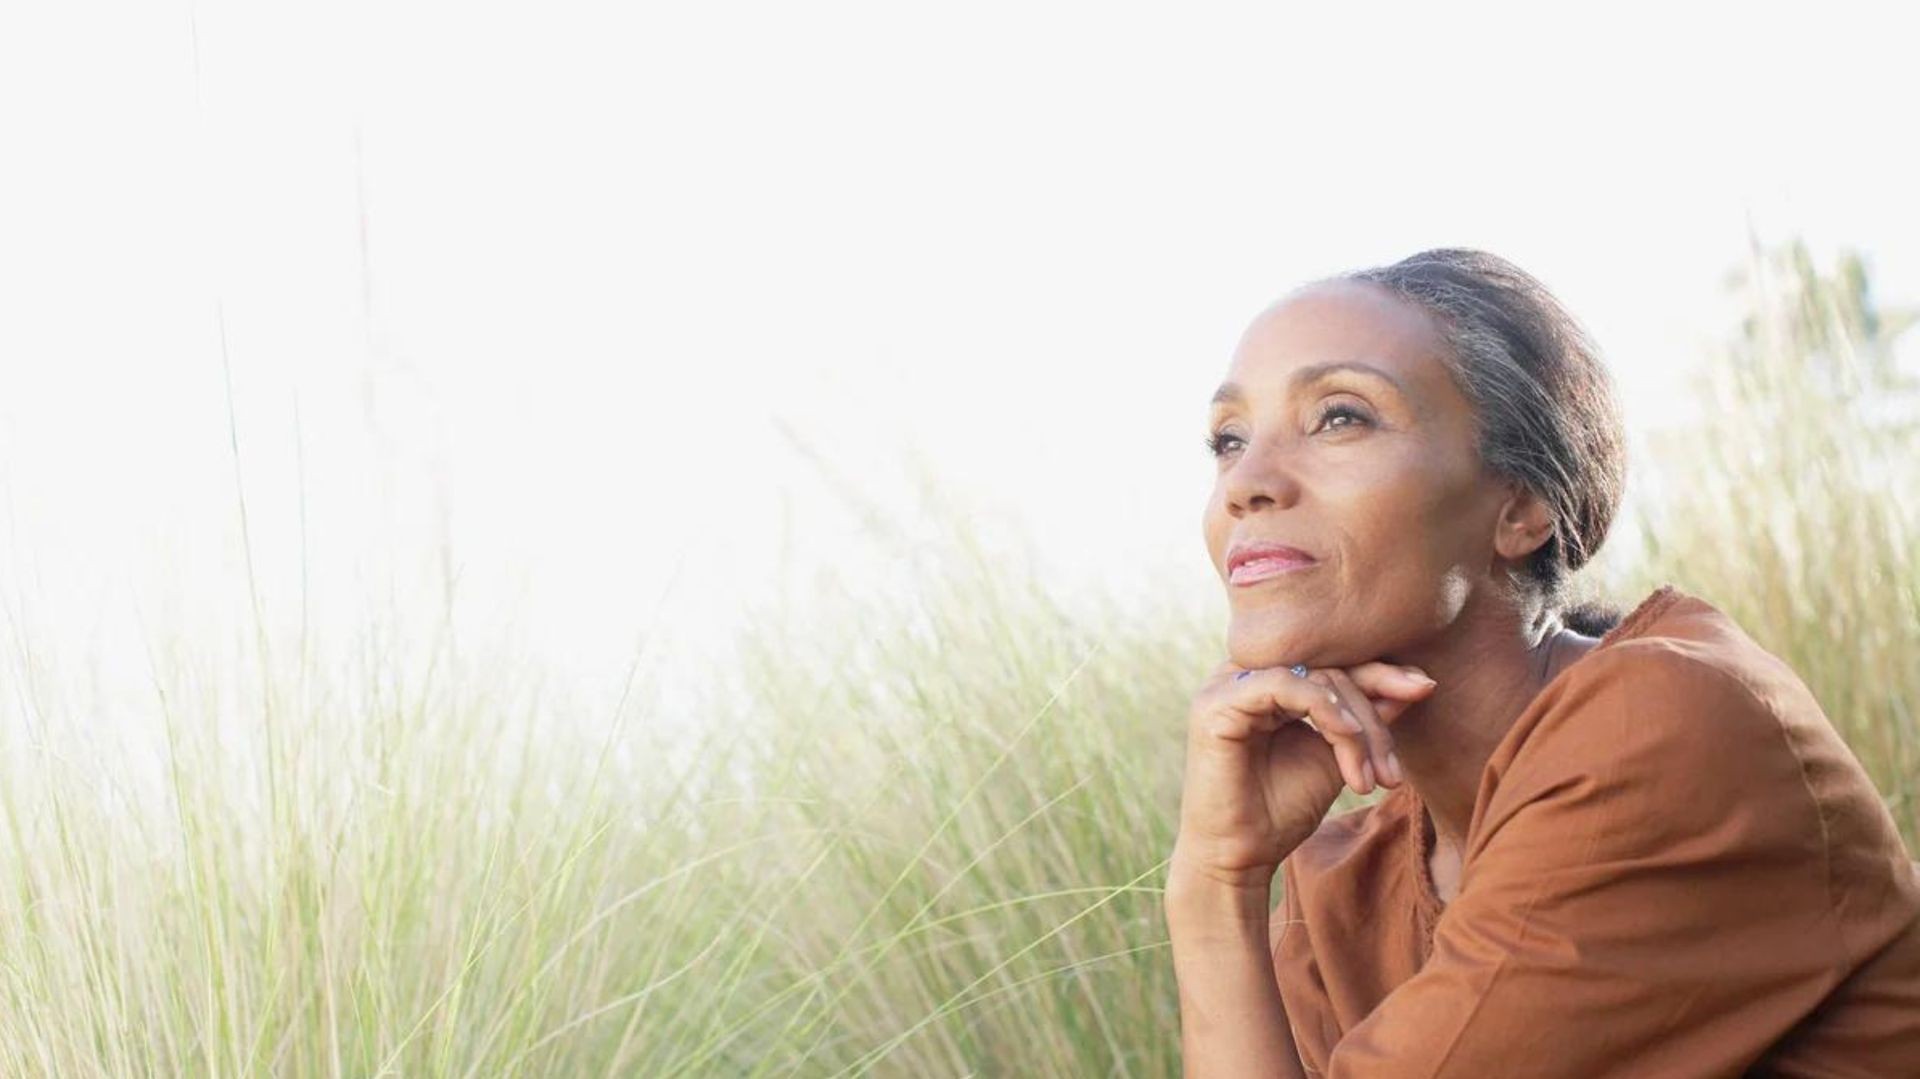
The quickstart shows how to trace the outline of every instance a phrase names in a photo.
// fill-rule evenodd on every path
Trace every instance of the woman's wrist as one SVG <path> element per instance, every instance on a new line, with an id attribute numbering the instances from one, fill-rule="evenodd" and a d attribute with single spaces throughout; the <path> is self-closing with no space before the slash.
<path id="1" fill-rule="evenodd" d="M 1269 915 L 1272 881 L 1276 868 L 1261 868 L 1228 870 L 1204 864 L 1185 856 L 1177 844 L 1170 862 L 1164 897 L 1168 921 L 1194 921 L 1217 925 L 1230 922 L 1264 929 Z"/>
<path id="2" fill-rule="evenodd" d="M 1269 940 L 1271 871 L 1225 872 L 1192 861 L 1177 846 L 1164 896 L 1172 955 L 1180 999 L 1182 1060 L 1186 1076 L 1268 1075 L 1292 1078 L 1304 1075 L 1275 976 Z"/>

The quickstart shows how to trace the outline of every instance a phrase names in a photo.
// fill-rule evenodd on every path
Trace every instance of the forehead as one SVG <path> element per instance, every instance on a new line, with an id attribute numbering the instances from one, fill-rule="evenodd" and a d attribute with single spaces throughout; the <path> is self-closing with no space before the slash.
<path id="1" fill-rule="evenodd" d="M 1433 405 L 1449 397 L 1453 382 L 1443 359 L 1447 347 L 1438 327 L 1421 308 L 1372 283 L 1338 280 L 1310 285 L 1285 296 L 1262 311 L 1245 330 L 1235 350 L 1227 378 L 1255 394 L 1282 386 L 1293 369 L 1344 361 L 1361 361 L 1385 370 L 1420 404 Z M 1460 406 L 1466 402 L 1453 392 Z"/>

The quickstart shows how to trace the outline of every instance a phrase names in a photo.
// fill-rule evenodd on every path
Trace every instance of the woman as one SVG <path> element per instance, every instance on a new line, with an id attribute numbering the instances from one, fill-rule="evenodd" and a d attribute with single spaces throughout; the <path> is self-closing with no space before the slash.
<path id="1" fill-rule="evenodd" d="M 1217 481 L 1203 519 L 1207 546 L 1230 595 L 1229 655 L 1192 702 L 1180 826 L 1166 887 L 1187 1075 L 1464 1076 L 1920 1076 L 1920 874 L 1872 784 L 1799 678 L 1710 604 L 1667 584 L 1623 616 L 1568 605 L 1568 579 L 1601 545 L 1624 485 L 1623 436 L 1609 380 L 1587 335 L 1534 278 L 1488 253 L 1446 248 L 1300 288 L 1260 314 L 1241 338 L 1209 421 Z M 1343 786 L 1389 793 L 1374 805 L 1322 820 Z M 1268 911 L 1274 873 L 1284 878 L 1283 909 Z"/>

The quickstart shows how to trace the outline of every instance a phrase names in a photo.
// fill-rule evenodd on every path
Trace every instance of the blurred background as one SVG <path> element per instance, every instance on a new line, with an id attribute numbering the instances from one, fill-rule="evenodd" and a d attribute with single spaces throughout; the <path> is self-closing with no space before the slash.
<path id="1" fill-rule="evenodd" d="M 1221 654 L 1224 596 L 1200 540 L 1206 400 L 1250 316 L 1300 281 L 1452 244 L 1492 249 L 1540 277 L 1593 331 L 1619 381 L 1632 444 L 1627 503 L 1587 587 L 1625 606 L 1665 580 L 1719 604 L 1805 676 L 1915 843 L 1920 623 L 1915 485 L 1920 249 L 1908 102 L 1911 21 L 1886 7 L 1617 6 L 1573 19 L 1514 4 L 1298 11 L 1275 6 L 80 3 L 0 14 L 0 509 L 0 755 L 7 840 L 0 858 L 0 1069 L 9 1074 L 1177 1074 L 1176 1006 L 1155 889 L 1173 829 L 1185 696 Z"/>

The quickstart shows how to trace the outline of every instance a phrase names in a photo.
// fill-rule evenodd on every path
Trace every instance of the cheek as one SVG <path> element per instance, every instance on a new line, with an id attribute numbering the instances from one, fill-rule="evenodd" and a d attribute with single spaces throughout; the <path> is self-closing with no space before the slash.
<path id="1" fill-rule="evenodd" d="M 1218 569 L 1224 559 L 1224 549 L 1231 531 L 1232 519 L 1225 511 L 1223 496 L 1217 485 L 1204 508 L 1201 520 L 1203 538 L 1210 558 Z"/>
<path id="2" fill-rule="evenodd" d="M 1401 461 L 1398 467 L 1382 470 L 1340 492 L 1338 588 L 1341 596 L 1335 621 L 1347 631 L 1360 632 L 1367 627 L 1428 625 L 1438 610 L 1457 605 L 1461 573 L 1475 555 L 1472 541 L 1478 527 L 1471 486 L 1457 470 L 1435 467 L 1432 462 Z"/>
<path id="3" fill-rule="evenodd" d="M 1356 572 L 1379 572 L 1392 566 L 1429 565 L 1440 549 L 1452 547 L 1449 536 L 1461 528 L 1459 493 L 1452 488 L 1451 477 L 1427 463 L 1404 460 L 1334 481 L 1323 491 L 1328 505 L 1333 508 L 1344 551 Z"/>

